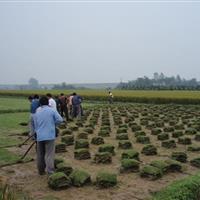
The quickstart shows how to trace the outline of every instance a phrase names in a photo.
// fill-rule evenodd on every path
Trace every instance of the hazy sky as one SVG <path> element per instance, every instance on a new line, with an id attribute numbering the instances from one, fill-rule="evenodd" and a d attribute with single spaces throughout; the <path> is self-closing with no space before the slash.
<path id="1" fill-rule="evenodd" d="M 111 82 L 128 81 L 146 75 L 151 77 L 154 72 L 162 72 L 167 75 L 179 74 L 183 77 L 188 78 L 196 77 L 200 81 L 200 1 L 189 1 L 163 2 L 147 1 L 139 2 L 99 2 L 101 1 L 91 3 L 83 1 L 73 2 L 51 1 L 34 1 L 6 1 L 0 0 L 0 84 L 27 83 L 30 77 L 35 77 L 41 83 L 62 83 L 60 82 L 75 83 Z"/>

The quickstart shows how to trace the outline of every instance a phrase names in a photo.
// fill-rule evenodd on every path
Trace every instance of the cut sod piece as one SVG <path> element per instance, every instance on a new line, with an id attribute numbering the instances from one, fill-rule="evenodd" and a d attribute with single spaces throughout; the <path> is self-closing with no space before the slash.
<path id="1" fill-rule="evenodd" d="M 140 164 L 137 160 L 133 159 L 123 159 L 122 161 L 121 159 L 121 164 L 120 171 L 121 173 L 126 172 L 138 172 L 139 170 L 139 164 Z"/>
<path id="2" fill-rule="evenodd" d="M 182 136 L 183 136 L 183 132 L 181 131 L 176 131 L 172 133 L 172 137 L 174 138 L 178 138 Z"/>
<path id="3" fill-rule="evenodd" d="M 56 173 L 55 173 L 49 176 L 48 181 L 48 183 L 49 187 L 55 190 L 57 190 L 67 188 L 71 186 L 71 180 L 67 175 L 62 172 L 58 172 Z"/>
<path id="4" fill-rule="evenodd" d="M 171 148 L 175 148 L 176 147 L 176 143 L 175 140 L 165 140 L 167 141 L 162 141 L 162 142 L 161 146 L 169 149 Z"/>
<path id="5" fill-rule="evenodd" d="M 128 128 L 120 128 L 117 130 L 117 134 L 123 133 L 127 133 Z"/>
<path id="6" fill-rule="evenodd" d="M 78 160 L 81 160 L 90 159 L 91 157 L 90 153 L 88 149 L 78 149 L 74 151 L 74 158 Z"/>
<path id="7" fill-rule="evenodd" d="M 89 148 L 89 143 L 87 139 L 78 139 L 80 140 L 76 140 L 75 143 L 75 149 L 88 148 Z"/>
<path id="8" fill-rule="evenodd" d="M 109 137 L 110 135 L 110 130 L 101 130 L 98 132 L 98 136 L 105 137 Z"/>
<path id="9" fill-rule="evenodd" d="M 135 137 L 142 136 L 146 136 L 146 133 L 143 131 L 138 131 L 136 132 L 135 133 Z"/>
<path id="10" fill-rule="evenodd" d="M 172 152 L 171 157 L 171 158 L 180 162 L 185 163 L 187 162 L 187 154 L 184 152 Z"/>
<path id="11" fill-rule="evenodd" d="M 104 144 L 104 139 L 102 137 L 96 136 L 97 137 L 93 137 L 91 141 L 91 143 L 97 145 Z"/>
<path id="12" fill-rule="evenodd" d="M 124 149 L 131 149 L 132 147 L 132 143 L 128 140 L 120 140 L 118 146 L 119 148 Z"/>
<path id="13" fill-rule="evenodd" d="M 56 159 L 55 157 L 54 164 L 56 169 L 57 167 L 57 166 L 59 163 L 63 163 L 64 161 L 64 159 L 59 157 L 57 157 Z"/>
<path id="14" fill-rule="evenodd" d="M 196 151 L 200 151 L 200 146 L 195 145 L 191 145 L 189 146 L 188 146 L 187 150 L 190 151 L 195 152 Z"/>
<path id="15" fill-rule="evenodd" d="M 110 173 L 106 172 L 99 172 L 96 177 L 96 185 L 101 188 L 106 188 L 115 186 L 117 183 L 117 175 L 115 174 Z"/>
<path id="16" fill-rule="evenodd" d="M 75 126 L 70 126 L 69 129 L 73 130 L 71 131 L 76 131 L 80 128 L 78 126 L 74 125 Z"/>
<path id="17" fill-rule="evenodd" d="M 191 165 L 195 167 L 200 168 L 200 157 L 193 159 L 190 161 Z"/>
<path id="18" fill-rule="evenodd" d="M 73 169 L 70 165 L 63 162 L 56 165 L 56 172 L 62 172 L 66 174 L 67 176 L 71 174 L 73 170 Z"/>
<path id="19" fill-rule="evenodd" d="M 174 127 L 170 126 L 169 127 L 165 127 L 163 130 L 165 131 L 163 132 L 174 132 L 175 128 L 174 130 Z"/>
<path id="20" fill-rule="evenodd" d="M 136 151 L 132 149 L 131 150 L 127 150 L 122 153 L 121 158 L 122 159 L 134 159 L 139 160 L 139 153 Z"/>
<path id="21" fill-rule="evenodd" d="M 142 154 L 147 155 L 157 155 L 157 148 L 153 145 L 148 145 L 144 146 L 141 152 Z"/>
<path id="22" fill-rule="evenodd" d="M 185 134 L 188 135 L 195 135 L 197 132 L 198 131 L 194 128 L 189 128 L 185 130 Z"/>
<path id="23" fill-rule="evenodd" d="M 162 171 L 163 174 L 168 172 L 170 167 L 171 166 L 164 161 L 162 160 L 155 160 L 151 162 L 150 165 L 158 168 Z"/>
<path id="24" fill-rule="evenodd" d="M 150 138 L 147 136 L 139 136 L 136 138 L 136 142 L 143 144 L 149 144 L 150 142 Z"/>
<path id="25" fill-rule="evenodd" d="M 88 133 L 82 132 L 80 133 L 78 133 L 77 138 L 78 139 L 88 139 Z"/>
<path id="26" fill-rule="evenodd" d="M 197 141 L 200 141 L 200 133 L 198 133 L 196 134 L 194 139 Z"/>
<path id="27" fill-rule="evenodd" d="M 160 133 L 157 137 L 157 139 L 163 141 L 164 140 L 168 140 L 169 138 L 169 134 L 167 133 Z"/>
<path id="28" fill-rule="evenodd" d="M 132 125 L 131 128 L 133 132 L 140 131 L 142 130 L 141 126 L 137 125 Z"/>
<path id="29" fill-rule="evenodd" d="M 99 152 L 95 154 L 94 161 L 96 163 L 100 163 L 107 164 L 112 162 L 112 154 L 108 152 Z"/>
<path id="30" fill-rule="evenodd" d="M 79 187 L 90 184 L 91 183 L 91 179 L 90 174 L 82 170 L 75 170 L 71 173 L 70 177 L 72 181 L 72 184 L 75 186 Z"/>
<path id="31" fill-rule="evenodd" d="M 192 143 L 191 140 L 191 138 L 187 137 L 180 137 L 179 139 L 178 137 L 178 142 L 179 144 L 188 145 Z"/>
<path id="32" fill-rule="evenodd" d="M 100 146 L 99 147 L 98 151 L 101 152 L 108 152 L 112 154 L 113 156 L 115 154 L 114 149 L 116 148 L 112 145 L 108 144 L 104 144 Z"/>
<path id="33" fill-rule="evenodd" d="M 66 144 L 64 143 L 58 143 L 60 144 L 56 144 L 55 149 L 55 153 L 62 153 L 67 151 L 66 148 Z"/>
<path id="34" fill-rule="evenodd" d="M 89 128 L 85 128 L 84 131 L 85 132 L 89 134 L 92 134 L 94 130 L 93 128 L 87 127 Z"/>
<path id="35" fill-rule="evenodd" d="M 72 135 L 68 135 L 64 136 L 61 138 L 61 142 L 65 143 L 67 146 L 73 145 L 74 143 L 74 136 Z"/>
<path id="36" fill-rule="evenodd" d="M 169 165 L 169 167 L 168 171 L 171 172 L 182 172 L 182 166 L 180 162 L 175 160 L 169 159 L 164 161 Z"/>
<path id="37" fill-rule="evenodd" d="M 150 165 L 147 165 L 143 167 L 140 172 L 140 176 L 146 178 L 150 179 L 151 180 L 155 180 L 161 178 L 163 174 L 162 175 L 162 171 L 158 168 Z"/>
<path id="38" fill-rule="evenodd" d="M 64 129 L 61 133 L 62 136 L 67 135 L 72 135 L 73 131 L 70 129 Z"/>
<path id="39" fill-rule="evenodd" d="M 155 128 L 151 130 L 151 134 L 154 135 L 158 135 L 163 132 L 162 131 L 162 130 L 158 128 Z"/>
<path id="40" fill-rule="evenodd" d="M 116 137 L 117 140 L 128 140 L 128 134 L 126 133 L 119 133 L 121 134 L 117 134 Z"/>

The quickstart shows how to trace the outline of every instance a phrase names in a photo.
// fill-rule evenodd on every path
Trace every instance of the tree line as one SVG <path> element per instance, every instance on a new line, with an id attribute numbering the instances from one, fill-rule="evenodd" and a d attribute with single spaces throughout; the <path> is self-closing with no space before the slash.
<path id="1" fill-rule="evenodd" d="M 161 73 L 160 74 L 156 72 L 153 74 L 153 78 L 150 78 L 146 76 L 138 78 L 135 80 L 129 81 L 126 83 L 122 82 L 117 85 L 117 89 L 128 90 L 135 90 L 139 89 L 150 90 L 150 89 L 154 90 L 158 89 L 156 90 L 200 90 L 200 82 L 197 81 L 196 78 L 189 79 L 181 78 L 180 75 L 168 77 Z"/>

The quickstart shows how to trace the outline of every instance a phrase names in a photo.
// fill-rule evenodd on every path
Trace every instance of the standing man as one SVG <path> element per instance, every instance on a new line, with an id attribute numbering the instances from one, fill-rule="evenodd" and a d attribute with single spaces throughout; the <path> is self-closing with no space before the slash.
<path id="1" fill-rule="evenodd" d="M 40 105 L 39 100 L 39 95 L 35 94 L 33 97 L 32 101 L 31 102 L 31 113 L 34 114 L 35 114 L 35 113 L 37 109 Z"/>
<path id="2" fill-rule="evenodd" d="M 56 103 L 56 107 L 59 114 L 61 113 L 60 104 L 60 100 L 58 95 L 56 95 L 54 99 Z"/>
<path id="3" fill-rule="evenodd" d="M 109 103 L 112 104 L 113 102 L 113 97 L 114 97 L 111 91 L 109 91 Z"/>
<path id="4" fill-rule="evenodd" d="M 41 175 L 45 174 L 45 168 L 48 174 L 52 174 L 54 171 L 54 166 L 55 148 L 56 130 L 55 132 L 56 126 L 56 125 L 62 122 L 63 120 L 62 118 L 56 110 L 48 106 L 49 104 L 48 98 L 46 96 L 42 96 L 39 101 L 41 106 L 36 112 L 33 118 L 34 122 L 34 130 L 36 134 L 37 148 L 37 163 L 38 173 Z"/>
<path id="5" fill-rule="evenodd" d="M 39 99 L 39 95 L 35 94 L 32 98 L 32 101 L 30 97 L 29 98 L 30 104 L 31 102 L 30 107 L 30 115 L 29 124 L 29 128 L 30 130 L 29 135 L 32 136 L 34 135 L 33 121 L 33 117 L 36 112 L 37 108 L 40 106 Z"/>
<path id="6" fill-rule="evenodd" d="M 62 117 L 65 115 L 66 120 L 68 121 L 69 119 L 68 112 L 67 103 L 67 99 L 63 93 L 61 93 L 59 98 L 60 104 L 60 112 Z"/>
<path id="7" fill-rule="evenodd" d="M 76 117 L 81 115 L 81 107 L 82 97 L 78 95 L 75 93 L 73 93 L 72 103 L 72 107 L 73 117 Z"/>
<path id="8" fill-rule="evenodd" d="M 72 104 L 73 94 L 71 94 L 67 97 L 67 101 L 68 103 L 67 104 L 70 116 L 73 117 L 72 106 Z"/>
<path id="9" fill-rule="evenodd" d="M 30 103 L 32 102 L 33 98 L 32 96 L 29 96 L 28 99 Z"/>
<path id="10" fill-rule="evenodd" d="M 56 111 L 57 111 L 57 107 L 56 102 L 52 97 L 53 96 L 49 93 L 46 94 L 46 95 L 48 99 L 49 104 L 48 105 Z"/>

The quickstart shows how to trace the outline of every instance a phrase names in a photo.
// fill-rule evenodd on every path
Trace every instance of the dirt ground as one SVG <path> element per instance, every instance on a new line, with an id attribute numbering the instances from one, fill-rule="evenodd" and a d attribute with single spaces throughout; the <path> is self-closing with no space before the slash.
<path id="1" fill-rule="evenodd" d="M 117 150 L 118 142 L 115 138 L 116 136 L 117 125 L 114 125 L 112 113 L 109 110 L 109 115 L 111 127 L 111 133 L 110 137 L 105 137 L 105 143 L 112 144 L 116 147 L 116 155 L 112 159 L 112 164 L 96 164 L 92 162 L 92 159 L 86 160 L 78 160 L 74 159 L 74 146 L 67 146 L 67 152 L 57 154 L 58 157 L 61 157 L 74 168 L 82 169 L 90 173 L 94 183 L 95 179 L 96 173 L 102 169 L 111 172 L 117 173 L 118 177 L 118 183 L 115 187 L 107 189 L 98 189 L 95 185 L 85 186 L 80 188 L 76 187 L 71 187 L 67 189 L 58 191 L 54 191 L 48 188 L 47 181 L 47 175 L 42 176 L 38 175 L 36 167 L 36 162 L 34 161 L 28 163 L 18 164 L 1 168 L 0 175 L 8 177 L 9 184 L 13 185 L 18 190 L 29 194 L 29 196 L 36 200 L 49 199 L 74 200 L 92 200 L 96 199 L 101 200 L 143 200 L 150 197 L 152 193 L 164 188 L 174 181 L 187 176 L 190 174 L 195 174 L 199 169 L 192 167 L 189 163 L 183 164 L 185 169 L 184 173 L 170 173 L 155 181 L 151 181 L 140 177 L 138 173 L 125 173 L 121 174 L 119 173 L 120 163 L 120 158 L 122 150 L 118 149 Z M 153 160 L 163 159 L 167 158 L 172 150 L 168 150 L 159 146 L 161 142 L 156 139 L 156 136 L 150 135 L 150 131 L 144 130 L 151 139 L 151 143 L 159 147 L 159 153 L 155 156 L 145 156 L 140 153 L 141 167 Z M 137 143 L 133 133 L 129 127 L 128 132 L 130 142 L 132 140 L 133 148 L 140 152 L 144 145 Z M 100 116 L 96 127 L 94 133 L 89 135 L 89 140 L 98 133 L 101 126 L 102 114 L 102 110 L 100 110 Z M 23 148 L 14 148 L 16 147 L 9 148 L 9 150 L 22 155 L 28 147 L 26 144 Z M 92 158 L 97 151 L 98 146 L 90 144 L 90 150 Z M 176 151 L 177 150 L 185 151 L 185 145 L 177 145 Z M 199 154 L 197 153 L 187 153 L 191 159 Z M 33 148 L 29 155 L 35 159 L 35 151 Z M 78 131 L 74 131 L 74 135 L 83 130 L 80 127 Z M 92 116 L 92 111 L 90 115 L 85 123 L 89 121 Z M 121 120 L 124 120 L 123 116 Z"/>

